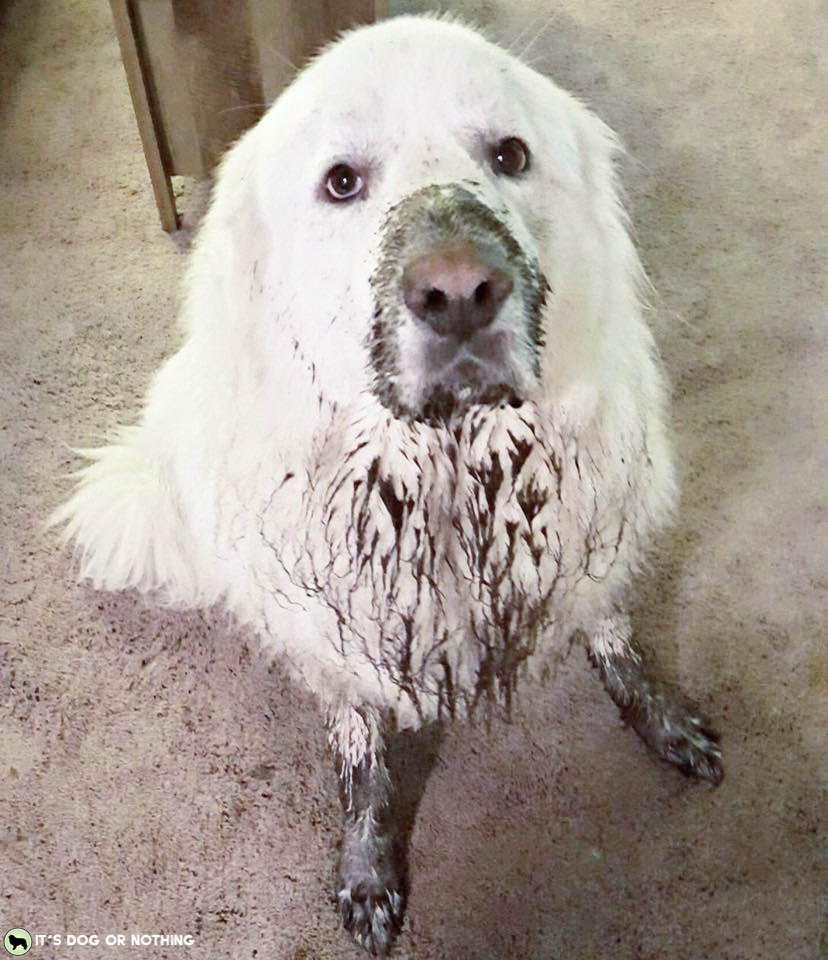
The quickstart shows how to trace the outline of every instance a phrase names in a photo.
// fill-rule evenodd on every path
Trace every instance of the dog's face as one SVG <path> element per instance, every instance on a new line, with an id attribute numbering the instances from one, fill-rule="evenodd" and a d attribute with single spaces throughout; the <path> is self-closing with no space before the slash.
<path id="1" fill-rule="evenodd" d="M 242 178 L 252 180 L 256 218 L 252 227 L 239 221 L 234 229 L 246 251 L 250 296 L 257 296 L 262 306 L 251 342 L 267 377 L 267 357 L 272 357 L 276 377 L 286 350 L 304 361 L 329 400 L 352 404 L 370 395 L 398 417 L 427 420 L 465 410 L 471 403 L 518 403 L 565 395 L 601 373 L 607 292 L 631 263 L 611 171 L 615 138 L 599 120 L 544 77 L 466 27 L 440 20 L 404 17 L 356 31 L 328 49 L 292 84 L 241 146 L 251 158 Z"/>

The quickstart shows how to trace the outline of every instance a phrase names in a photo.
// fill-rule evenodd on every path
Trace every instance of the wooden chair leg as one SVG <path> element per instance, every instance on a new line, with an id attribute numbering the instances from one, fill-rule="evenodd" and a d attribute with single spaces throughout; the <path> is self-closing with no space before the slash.
<path id="1" fill-rule="evenodd" d="M 170 232 L 178 227 L 178 217 L 169 172 L 169 165 L 165 162 L 166 148 L 161 127 L 158 121 L 151 75 L 146 67 L 146 57 L 142 51 L 140 24 L 136 15 L 133 0 L 110 0 L 117 35 L 143 147 L 162 227 L 165 231 Z"/>

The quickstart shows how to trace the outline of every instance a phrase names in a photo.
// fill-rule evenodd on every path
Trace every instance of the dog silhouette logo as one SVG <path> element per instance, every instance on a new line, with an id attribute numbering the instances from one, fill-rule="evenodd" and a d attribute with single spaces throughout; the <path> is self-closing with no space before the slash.
<path id="1" fill-rule="evenodd" d="M 13 928 L 6 933 L 3 940 L 3 944 L 7 953 L 13 956 L 18 957 L 23 956 L 29 952 L 32 941 L 31 935 L 25 929 L 19 928 Z"/>

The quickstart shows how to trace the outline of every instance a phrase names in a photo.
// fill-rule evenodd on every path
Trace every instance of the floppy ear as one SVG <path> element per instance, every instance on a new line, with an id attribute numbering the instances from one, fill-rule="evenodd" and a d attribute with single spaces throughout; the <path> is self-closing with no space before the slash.
<path id="1" fill-rule="evenodd" d="M 549 356 L 550 380 L 565 391 L 571 389 L 602 394 L 620 381 L 632 382 L 640 376 L 642 356 L 646 367 L 653 342 L 643 316 L 649 285 L 629 232 L 630 222 L 624 204 L 616 166 L 624 152 L 617 135 L 581 102 L 557 89 L 556 115 L 562 111 L 571 138 L 565 142 L 570 151 L 569 169 L 577 171 L 578 186 L 562 199 L 570 213 L 569 234 L 565 239 L 552 232 L 553 264 L 565 264 L 557 279 L 559 287 L 550 299 L 551 316 L 548 337 L 563 357 Z M 584 410 L 595 405 L 585 400 Z"/>
<path id="2" fill-rule="evenodd" d="M 274 431 L 274 446 L 283 450 L 299 439 L 307 440 L 312 424 L 306 420 L 318 407 L 317 392 L 313 385 L 312 357 L 303 357 L 296 336 L 306 333 L 302 319 L 307 293 L 296 276 L 296 262 L 312 261 L 314 251 L 297 251 L 292 221 L 304 213 L 282 157 L 291 147 L 292 114 L 282 111 L 284 94 L 267 115 L 232 148 L 219 168 L 211 205 L 195 243 L 186 278 L 186 294 L 180 320 L 191 343 L 188 348 L 199 356 L 199 372 L 206 389 L 199 415 L 203 419 L 206 411 L 220 422 L 232 407 L 237 421 L 244 416 L 255 425 L 264 416 L 260 431 Z"/>
<path id="3" fill-rule="evenodd" d="M 668 415 L 669 387 L 648 320 L 652 288 L 631 235 L 632 226 L 618 172 L 625 151 L 618 137 L 604 122 L 585 108 L 582 113 L 579 133 L 583 147 L 588 190 L 593 200 L 593 213 L 605 239 L 605 294 L 598 357 L 598 366 L 605 416 L 615 430 L 642 429 L 652 470 L 654 495 L 650 503 L 653 514 L 665 518 L 674 508 L 678 493 Z"/>
<path id="4" fill-rule="evenodd" d="M 584 105 L 555 87 L 551 92 L 544 86 L 542 103 L 552 101 L 553 124 L 563 127 L 566 171 L 571 180 L 564 189 L 556 189 L 548 215 L 558 228 L 548 230 L 543 254 L 552 292 L 547 296 L 544 314 L 545 345 L 541 357 L 543 402 L 553 407 L 571 429 L 597 431 L 609 449 L 618 436 L 640 436 L 653 463 L 652 477 L 660 504 L 654 511 L 664 516 L 675 496 L 671 451 L 666 423 L 667 388 L 647 319 L 647 297 L 650 288 L 632 238 L 616 167 L 624 151 L 615 133 Z M 551 150 L 559 145 L 550 137 Z"/>
<path id="5" fill-rule="evenodd" d="M 185 294 L 179 318 L 185 333 L 213 338 L 218 342 L 235 335 L 247 319 L 242 305 L 250 302 L 255 291 L 256 265 L 263 238 L 264 226 L 256 201 L 256 152 L 257 130 L 254 126 L 226 154 L 217 168 L 210 203 L 193 245 L 184 280 Z"/>
<path id="6" fill-rule="evenodd" d="M 611 287 L 619 299 L 613 305 L 612 318 L 624 322 L 623 318 L 641 317 L 650 286 L 631 236 L 631 221 L 625 205 L 626 200 L 619 175 L 619 166 L 625 154 L 624 148 L 617 134 L 587 107 L 581 107 L 579 114 L 578 134 L 583 160 L 583 169 L 588 193 L 592 201 L 593 213 L 608 242 L 609 266 L 613 271 Z"/>

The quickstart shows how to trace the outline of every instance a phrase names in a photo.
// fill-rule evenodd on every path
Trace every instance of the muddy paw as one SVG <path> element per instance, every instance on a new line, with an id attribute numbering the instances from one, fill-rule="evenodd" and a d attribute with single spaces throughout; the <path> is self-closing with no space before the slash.
<path id="1" fill-rule="evenodd" d="M 373 955 L 382 958 L 386 957 L 394 939 L 401 929 L 404 909 L 404 901 L 401 891 L 384 886 L 376 877 L 371 880 L 363 880 L 353 885 L 341 883 L 337 894 L 338 908 L 345 928 L 357 943 Z"/>
<path id="2" fill-rule="evenodd" d="M 693 716 L 685 716 L 679 721 L 665 721 L 660 738 L 659 751 L 664 758 L 675 765 L 686 775 L 705 779 L 718 786 L 724 776 L 721 751 L 718 745 L 718 734 L 705 725 L 700 718 Z"/>

